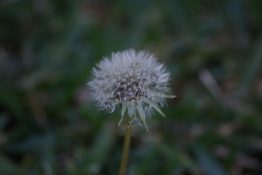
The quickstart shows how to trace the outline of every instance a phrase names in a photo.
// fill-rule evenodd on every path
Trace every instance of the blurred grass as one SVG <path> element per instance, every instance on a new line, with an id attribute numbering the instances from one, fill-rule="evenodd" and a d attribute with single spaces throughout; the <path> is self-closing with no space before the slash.
<path id="1" fill-rule="evenodd" d="M 0 6 L 0 174 L 6 175 L 19 174 L 43 174 L 47 175 L 58 174 L 78 175 L 85 174 L 116 174 L 121 156 L 123 129 L 116 126 L 120 113 L 109 114 L 99 111 L 90 101 L 85 84 L 95 63 L 113 51 L 122 50 L 127 48 L 144 49 L 151 51 L 159 57 L 160 61 L 165 63 L 172 72 L 172 86 L 178 98 L 169 101 L 168 106 L 164 110 L 168 117 L 164 118 L 155 115 L 150 122 L 150 134 L 138 127 L 134 129 L 131 148 L 131 158 L 129 166 L 129 174 L 202 174 L 206 175 L 243 174 L 262 174 L 262 113 L 261 40 L 262 22 L 261 1 L 230 0 L 226 1 L 186 0 L 145 1 L 131 0 L 120 1 L 48 0 L 1 0 Z"/>

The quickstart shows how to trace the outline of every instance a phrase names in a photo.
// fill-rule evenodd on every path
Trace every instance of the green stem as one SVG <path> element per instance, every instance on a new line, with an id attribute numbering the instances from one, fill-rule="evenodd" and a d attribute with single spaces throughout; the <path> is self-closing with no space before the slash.
<path id="1" fill-rule="evenodd" d="M 129 153 L 131 138 L 131 127 L 127 124 L 126 126 L 125 133 L 124 146 L 122 154 L 122 157 L 119 170 L 119 175 L 125 175 L 126 173 L 128 161 Z"/>

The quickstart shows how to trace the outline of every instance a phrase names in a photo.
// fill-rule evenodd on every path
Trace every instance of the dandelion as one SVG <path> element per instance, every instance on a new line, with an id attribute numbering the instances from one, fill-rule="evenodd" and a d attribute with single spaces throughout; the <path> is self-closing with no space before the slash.
<path id="1" fill-rule="evenodd" d="M 127 113 L 129 121 L 126 128 L 124 144 L 122 156 L 119 171 L 119 175 L 123 175 L 126 173 L 131 137 L 131 129 L 130 125 L 133 121 L 137 121 L 143 125 L 148 132 L 148 127 L 146 121 L 151 115 L 154 110 L 161 114 L 163 116 L 165 116 L 160 108 L 165 104 L 165 99 L 176 97 L 171 94 L 171 90 L 168 83 L 170 79 L 170 74 L 166 69 L 164 65 L 159 63 L 153 55 L 143 51 L 137 52 L 131 49 L 125 51 L 112 53 L 111 58 L 106 57 L 96 65 L 92 72 L 93 74 L 92 80 L 88 84 L 92 91 L 92 95 L 100 109 L 114 112 L 116 108 L 121 108 L 121 118 L 118 124 L 118 127 L 123 121 Z"/>
<path id="2" fill-rule="evenodd" d="M 171 90 L 169 86 L 170 74 L 164 65 L 159 63 L 153 55 L 143 51 L 137 52 L 131 49 L 120 52 L 112 53 L 111 58 L 106 57 L 96 65 L 92 72 L 92 79 L 88 84 L 92 92 L 93 97 L 100 109 L 114 112 L 116 108 L 121 108 L 121 118 L 118 124 L 119 127 L 127 113 L 130 122 L 135 121 L 139 121 L 146 129 L 148 132 L 148 127 L 146 121 L 151 115 L 154 110 L 163 116 L 165 115 L 160 108 L 165 104 L 165 99 L 176 97 L 171 94 Z"/>

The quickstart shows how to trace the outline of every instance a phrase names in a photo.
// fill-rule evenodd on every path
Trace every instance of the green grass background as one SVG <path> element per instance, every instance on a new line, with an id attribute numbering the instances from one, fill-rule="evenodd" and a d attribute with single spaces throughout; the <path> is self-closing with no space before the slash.
<path id="1" fill-rule="evenodd" d="M 153 52 L 172 72 L 171 86 L 178 97 L 168 101 L 168 105 L 162 110 L 166 113 L 167 119 L 155 114 L 148 122 L 150 130 L 148 134 L 142 126 L 133 129 L 128 175 L 262 175 L 262 78 L 261 74 L 262 54 L 262 0 L 165 0 L 161 1 L 139 0 L 121 0 L 111 1 L 95 0 L 0 0 L 0 175 L 113 175 L 117 174 L 123 144 L 123 128 L 115 127 L 120 117 L 120 112 L 110 114 L 98 110 L 90 100 L 88 90 L 85 84 L 89 80 L 92 67 L 104 56 L 110 56 L 111 52 L 131 48 Z"/>

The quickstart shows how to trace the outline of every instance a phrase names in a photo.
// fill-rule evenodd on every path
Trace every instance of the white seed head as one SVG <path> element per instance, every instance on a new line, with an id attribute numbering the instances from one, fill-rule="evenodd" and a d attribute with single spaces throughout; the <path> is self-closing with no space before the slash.
<path id="1" fill-rule="evenodd" d="M 112 112 L 119 106 L 121 107 L 121 119 L 118 125 L 122 123 L 125 113 L 130 117 L 130 121 L 136 120 L 143 124 L 148 131 L 146 120 L 150 115 L 152 108 L 164 116 L 164 114 L 160 109 L 164 104 L 166 98 L 172 98 L 176 96 L 171 95 L 171 90 L 168 83 L 170 78 L 170 74 L 163 65 L 156 61 L 156 59 L 153 55 L 143 51 L 137 52 L 131 49 L 121 52 L 112 53 L 111 58 L 106 57 L 96 65 L 92 72 L 92 79 L 88 84 L 92 92 L 93 99 L 95 100 L 100 108 Z"/>

